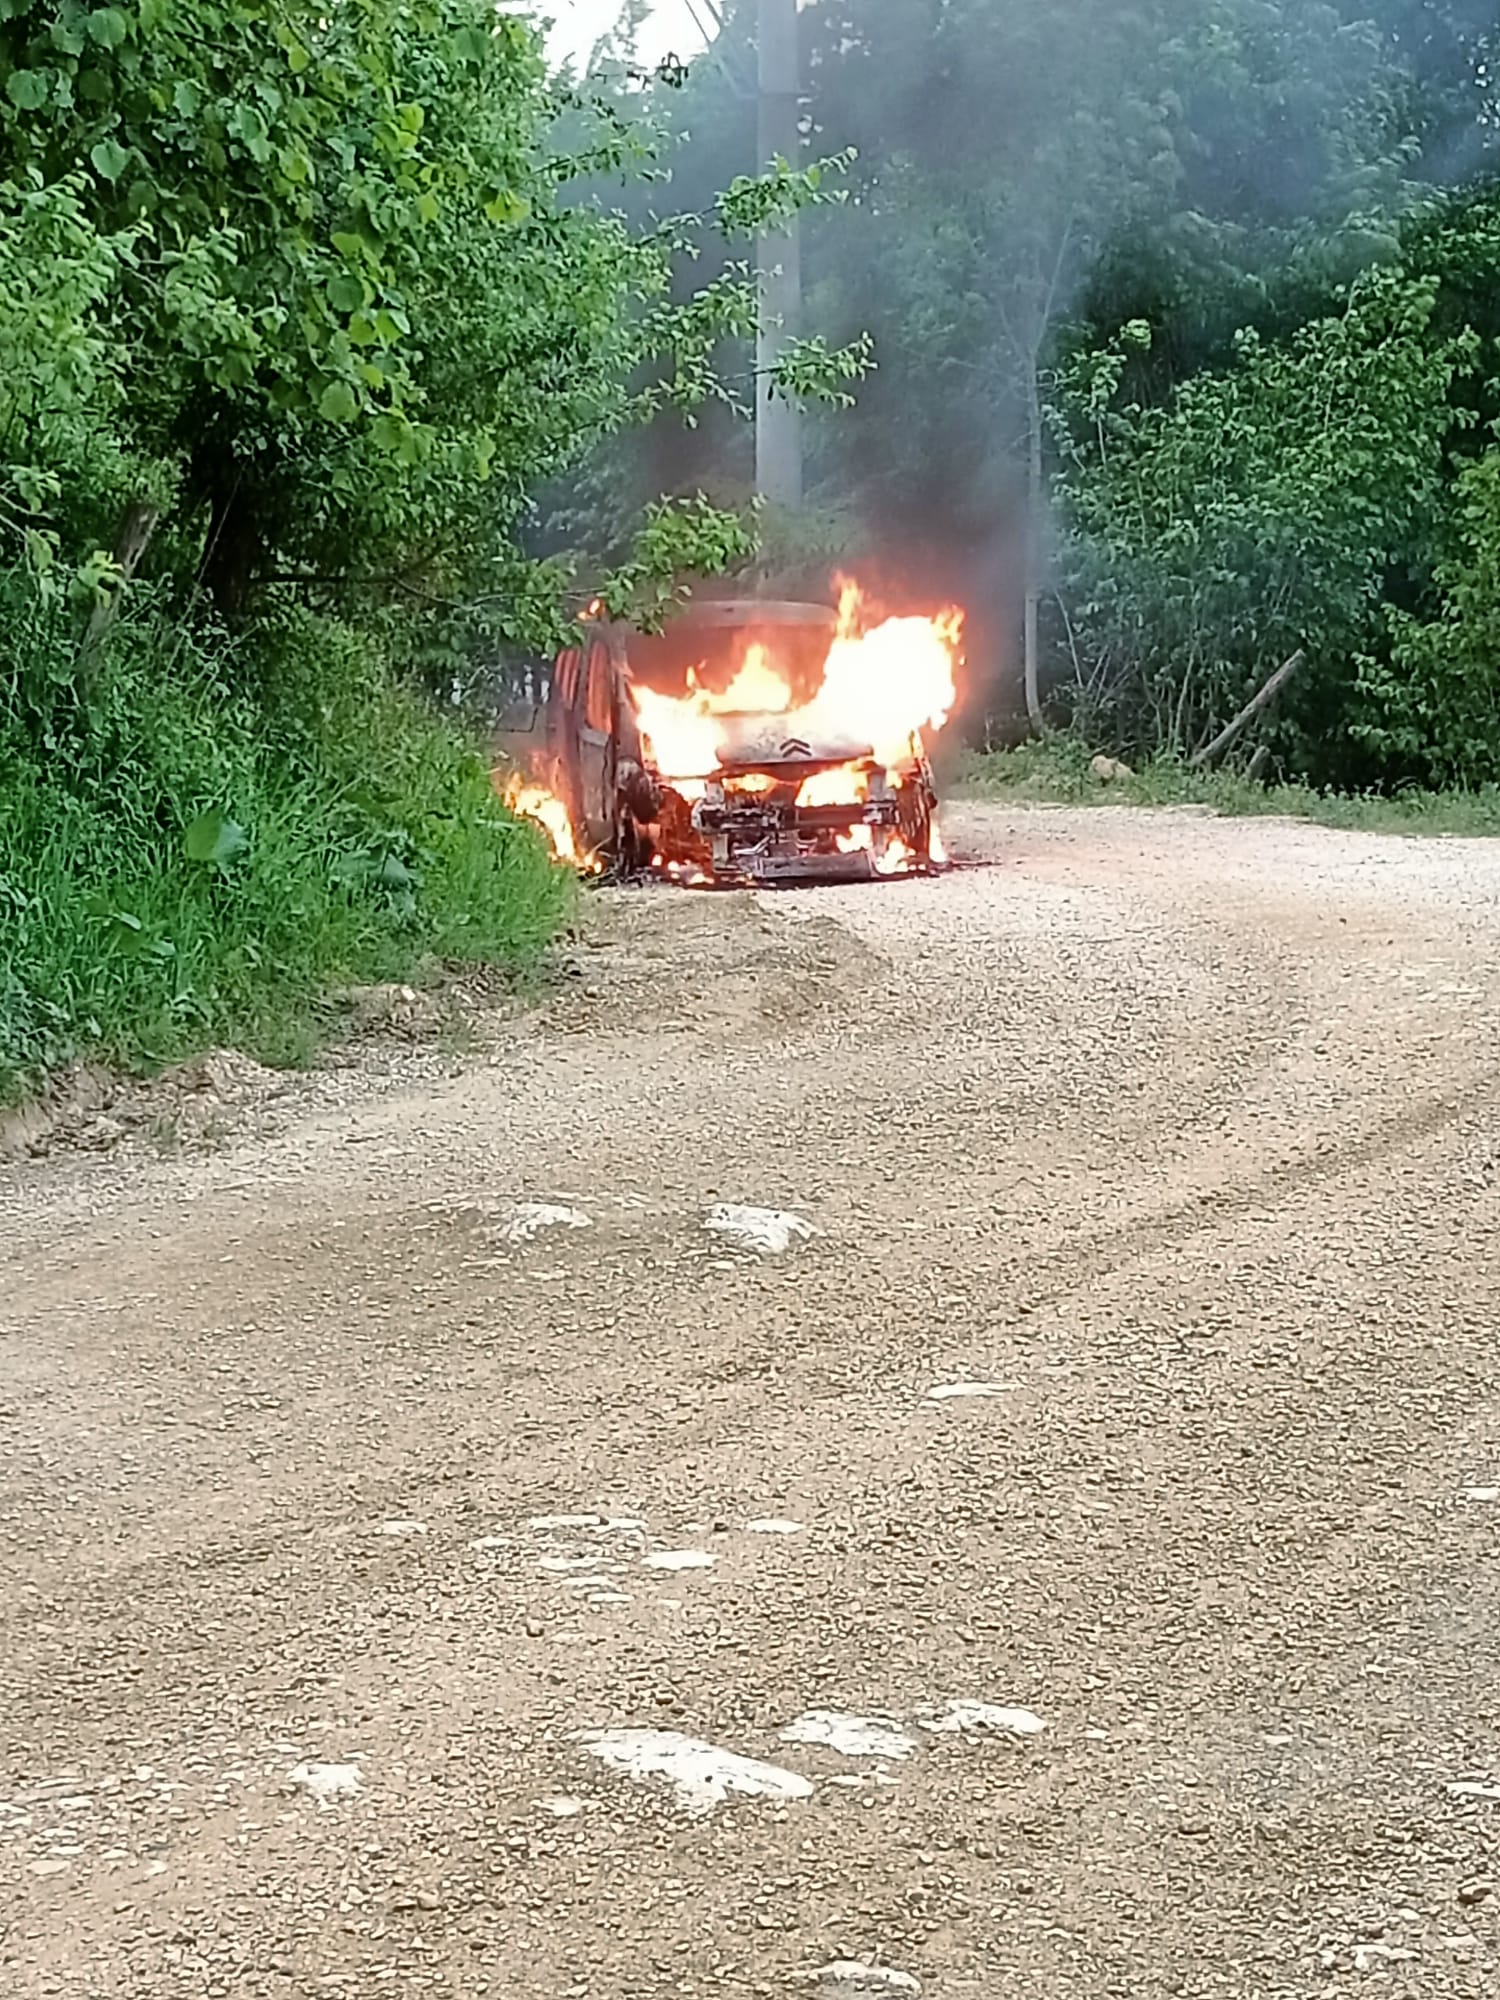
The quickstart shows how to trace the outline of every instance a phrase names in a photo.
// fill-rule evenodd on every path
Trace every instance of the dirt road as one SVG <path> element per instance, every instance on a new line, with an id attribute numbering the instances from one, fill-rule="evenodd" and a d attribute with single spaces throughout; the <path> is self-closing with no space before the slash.
<path id="1" fill-rule="evenodd" d="M 1114 1996 L 1493 1995 L 1500 1987 L 1500 1174 L 1496 847 L 1360 839 L 1273 823 L 966 809 L 950 825 L 971 866 L 942 881 L 754 900 L 659 893 L 604 901 L 558 995 L 468 1052 L 425 1056 L 404 1082 L 314 1079 L 206 1158 L 46 1161 L 0 1175 L 0 1664 L 0 1991 L 9 1996 L 546 1996 L 889 1995 L 1062 2000 Z M 703 1226 L 715 1203 L 789 1211 L 817 1232 L 776 1252 Z"/>

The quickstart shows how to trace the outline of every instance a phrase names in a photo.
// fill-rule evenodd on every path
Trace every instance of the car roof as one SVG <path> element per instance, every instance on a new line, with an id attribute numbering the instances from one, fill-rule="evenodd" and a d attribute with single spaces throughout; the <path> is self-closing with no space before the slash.
<path id="1" fill-rule="evenodd" d="M 780 600 L 738 599 L 734 600 L 705 600 L 687 605 L 670 619 L 670 625 L 716 628 L 762 625 L 812 625 L 833 629 L 837 622 L 836 612 L 828 605 Z"/>

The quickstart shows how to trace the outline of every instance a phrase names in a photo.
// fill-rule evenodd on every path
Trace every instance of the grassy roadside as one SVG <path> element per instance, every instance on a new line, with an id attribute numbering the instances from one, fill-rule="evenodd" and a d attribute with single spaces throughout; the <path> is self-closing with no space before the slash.
<path id="1" fill-rule="evenodd" d="M 523 968 L 538 959 L 572 908 L 573 879 L 553 864 L 538 833 L 500 808 L 482 755 L 398 684 L 365 645 L 329 621 L 289 618 L 233 648 L 216 640 L 185 648 L 181 633 L 149 620 L 124 633 L 85 707 L 56 700 L 43 657 L 0 705 L 0 1106 L 24 1102 L 54 1073 L 85 1059 L 136 1073 L 222 1046 L 276 1065 L 303 1062 L 341 1025 L 338 989 L 398 980 L 420 983 L 445 963 Z"/>
<path id="2" fill-rule="evenodd" d="M 1304 819 L 1335 828 L 1414 836 L 1500 837 L 1500 784 L 1468 793 L 1403 792 L 1391 796 L 1323 793 L 1295 785 L 1263 786 L 1232 773 L 1188 771 L 1178 760 L 1157 759 L 1123 779 L 1104 781 L 1091 773 L 1092 749 L 1070 738 L 1058 738 L 1001 752 L 969 754 L 956 768 L 949 784 L 953 796 L 1006 801 L 1088 805 L 1201 806 L 1227 816 L 1280 816 Z"/>

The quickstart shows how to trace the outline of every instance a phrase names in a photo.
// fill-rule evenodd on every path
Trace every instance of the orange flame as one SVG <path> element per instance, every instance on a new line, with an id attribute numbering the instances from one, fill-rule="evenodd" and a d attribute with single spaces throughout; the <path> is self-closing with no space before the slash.
<path id="1" fill-rule="evenodd" d="M 869 632 L 861 629 L 862 595 L 854 582 L 842 583 L 836 636 L 825 666 L 822 685 L 807 712 L 825 734 L 858 732 L 881 764 L 896 766 L 909 754 L 913 738 L 928 739 L 942 729 L 957 702 L 956 674 L 963 618 L 953 609 L 934 618 L 906 617 L 888 619 Z"/>
<path id="2" fill-rule="evenodd" d="M 581 855 L 565 802 L 546 786 L 516 773 L 507 779 L 501 794 L 504 804 L 512 813 L 530 820 L 543 829 L 557 861 L 576 868 L 598 870 L 595 857 Z"/>
<path id="3" fill-rule="evenodd" d="M 687 695 L 676 698 L 637 684 L 631 692 L 651 760 L 668 783 L 701 780 L 712 774 L 732 747 L 735 732 L 728 719 L 737 716 L 777 717 L 783 737 L 856 748 L 889 768 L 909 760 L 917 740 L 929 740 L 944 726 L 956 704 L 962 615 L 951 609 L 934 618 L 898 617 L 865 629 L 863 596 L 856 583 L 842 582 L 837 625 L 815 696 L 795 707 L 791 687 L 760 646 L 752 646 L 729 686 L 716 694 L 690 674 Z M 851 795 L 836 792 L 829 802 L 842 802 Z"/>
<path id="4" fill-rule="evenodd" d="M 869 774 L 866 768 L 848 763 L 814 773 L 805 780 L 798 793 L 797 805 L 804 808 L 833 805 L 862 803 L 869 796 Z"/>
<path id="5" fill-rule="evenodd" d="M 946 724 L 956 704 L 963 614 L 953 609 L 931 618 L 899 616 L 867 626 L 866 603 L 857 585 L 841 580 L 837 619 L 815 692 L 800 700 L 764 645 L 750 644 L 727 687 L 705 686 L 706 660 L 687 674 L 685 695 L 669 696 L 639 682 L 629 684 L 648 763 L 682 805 L 693 806 L 718 785 L 729 799 L 758 797 L 777 790 L 779 777 L 753 767 L 764 755 L 775 771 L 784 768 L 777 753 L 782 744 L 801 743 L 825 760 L 831 753 L 842 760 L 807 774 L 796 793 L 799 808 L 865 807 L 882 783 L 888 796 L 909 784 L 913 762 Z M 585 872 L 600 873 L 605 865 L 574 832 L 564 799 L 543 780 L 553 768 L 541 757 L 535 775 L 495 779 L 507 808 L 541 826 L 558 861 Z M 827 829 L 840 852 L 868 855 L 875 873 L 892 876 L 947 859 L 937 827 L 917 835 L 903 816 L 908 838 L 922 840 L 921 854 L 886 821 Z M 652 865 L 670 879 L 700 884 L 713 880 L 705 854 L 673 853 L 656 854 Z M 597 599 L 582 615 L 586 621 L 603 614 Z"/>

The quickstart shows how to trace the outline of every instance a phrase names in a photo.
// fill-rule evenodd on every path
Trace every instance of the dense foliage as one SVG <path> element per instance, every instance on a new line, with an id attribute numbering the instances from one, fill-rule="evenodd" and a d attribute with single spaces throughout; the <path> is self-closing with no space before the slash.
<path id="1" fill-rule="evenodd" d="M 852 416 L 819 428 L 809 490 L 821 524 L 841 523 L 850 553 L 915 590 L 963 592 L 992 713 L 1078 725 L 1130 754 L 1193 753 L 1296 651 L 1305 664 L 1234 750 L 1273 774 L 1351 786 L 1468 782 L 1500 765 L 1484 601 L 1496 352 L 1500 323 L 1500 127 L 1495 10 L 1484 0 L 1010 0 L 811 0 L 801 14 L 812 146 L 855 150 L 847 205 L 806 225 L 807 325 L 835 341 L 870 328 L 876 365 Z M 753 7 L 738 0 L 715 47 L 671 103 L 679 197 L 724 168 L 726 146 L 750 147 L 744 85 L 753 72 Z M 661 426 L 647 476 L 701 480 L 706 444 Z"/>
<path id="2" fill-rule="evenodd" d="M 698 503 L 638 509 L 608 577 L 527 559 L 519 543 L 533 494 L 605 438 L 668 406 L 688 413 L 727 396 L 711 357 L 753 324 L 753 292 L 724 250 L 706 287 L 679 286 L 676 275 L 701 238 L 726 246 L 768 212 L 818 198 L 815 170 L 732 176 L 692 214 L 634 227 L 607 203 L 577 199 L 580 179 L 644 166 L 648 142 L 619 112 L 549 82 L 536 28 L 479 0 L 368 0 L 322 8 L 299 0 L 0 0 L 0 1094 L 91 1045 L 154 1056 L 311 999 L 323 985 L 407 966 L 424 952 L 514 956 L 539 944 L 564 902 L 538 848 L 497 809 L 482 761 L 398 683 L 441 689 L 504 641 L 547 645 L 570 614 L 570 591 L 655 603 L 684 568 L 713 568 L 749 549 L 746 524 Z M 783 379 L 800 393 L 836 392 L 855 359 L 806 348 L 789 353 Z"/>

